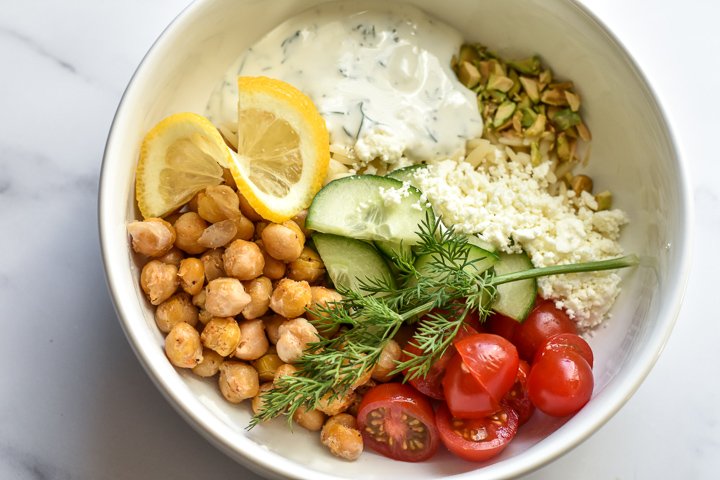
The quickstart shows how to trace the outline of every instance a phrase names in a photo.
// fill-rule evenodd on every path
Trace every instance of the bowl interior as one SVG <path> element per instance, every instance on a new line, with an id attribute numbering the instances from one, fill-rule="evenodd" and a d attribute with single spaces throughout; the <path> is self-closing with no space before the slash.
<path id="1" fill-rule="evenodd" d="M 125 224 L 136 217 L 133 186 L 135 165 L 142 136 L 167 114 L 183 111 L 203 112 L 210 92 L 236 57 L 259 37 L 286 18 L 321 1 L 313 0 L 214 0 L 192 4 L 162 35 L 140 66 L 121 103 L 107 145 L 101 181 L 100 228 L 108 280 L 123 327 L 146 370 L 174 406 L 202 433 L 237 460 L 266 475 L 306 478 L 387 478 L 396 472 L 418 480 L 473 473 L 473 478 L 492 478 L 513 475 L 536 467 L 563 453 L 593 432 L 628 399 L 652 366 L 670 332 L 679 307 L 687 269 L 689 211 L 687 182 L 662 114 L 641 75 L 620 46 L 589 13 L 570 0 L 457 0 L 442 2 L 415 0 L 410 2 L 458 29 L 467 40 L 481 42 L 507 57 L 539 53 L 555 73 L 574 80 L 584 101 L 587 122 L 593 133 L 592 158 L 586 170 L 599 188 L 613 191 L 616 205 L 627 211 L 632 223 L 625 229 L 621 240 L 627 252 L 635 252 L 643 258 L 644 267 L 624 273 L 623 291 L 613 310 L 613 316 L 590 340 L 596 355 L 594 400 L 577 415 L 567 421 L 536 415 L 502 455 L 481 469 L 443 454 L 424 464 L 400 464 L 368 452 L 356 464 L 333 459 L 319 443 L 317 435 L 297 428 L 290 434 L 282 420 L 248 431 L 244 429 L 250 417 L 250 405 L 233 406 L 222 399 L 214 383 L 176 370 L 167 362 L 162 349 L 163 338 L 155 325 L 152 312 L 138 285 L 139 264 L 129 250 Z M 375 8 L 386 8 L 384 3 L 369 4 Z M 367 3 L 355 2 L 359 9 Z"/>

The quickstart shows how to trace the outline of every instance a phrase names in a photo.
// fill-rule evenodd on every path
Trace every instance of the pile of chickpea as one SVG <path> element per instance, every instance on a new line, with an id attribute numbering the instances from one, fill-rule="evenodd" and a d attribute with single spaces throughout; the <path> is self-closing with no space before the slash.
<path id="1" fill-rule="evenodd" d="M 134 251 L 148 258 L 140 274 L 140 285 L 155 309 L 157 328 L 166 335 L 164 349 L 169 360 L 175 367 L 188 369 L 202 377 L 217 377 L 219 389 L 226 400 L 236 405 L 249 399 L 256 414 L 262 406 L 261 394 L 271 389 L 280 376 L 294 374 L 297 370 L 294 365 L 308 344 L 323 336 L 336 335 L 337 328 L 306 310 L 340 300 L 342 295 L 327 286 L 324 265 L 319 255 L 305 244 L 309 232 L 304 229 L 305 211 L 293 219 L 279 224 L 265 221 L 235 189 L 231 177 L 226 176 L 226 184 L 208 187 L 196 195 L 180 210 L 164 217 L 132 222 L 127 226 Z M 320 440 L 334 455 L 347 460 L 356 460 L 363 451 L 363 441 L 354 416 L 364 392 L 377 382 L 389 381 L 401 352 L 400 346 L 392 340 L 385 348 L 377 365 L 343 397 L 326 398 L 315 410 L 299 409 L 292 420 L 310 431 L 321 431 Z"/>

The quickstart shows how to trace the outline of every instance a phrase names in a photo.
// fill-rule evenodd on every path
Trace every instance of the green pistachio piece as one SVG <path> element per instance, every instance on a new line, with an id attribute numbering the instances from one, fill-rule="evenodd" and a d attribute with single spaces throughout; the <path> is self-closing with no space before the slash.
<path id="1" fill-rule="evenodd" d="M 504 92 L 508 92 L 513 86 L 513 81 L 508 77 L 491 74 L 488 80 L 487 84 L 487 88 L 492 90 L 496 90 Z"/>
<path id="2" fill-rule="evenodd" d="M 519 80 L 519 76 L 515 70 L 510 70 L 508 76 L 513 83 L 512 88 L 508 91 L 508 95 L 513 98 L 517 99 L 520 91 L 521 87 Z"/>
<path id="3" fill-rule="evenodd" d="M 531 158 L 531 164 L 534 166 L 538 166 L 542 161 L 542 157 L 540 152 L 539 145 L 537 141 L 535 141 L 531 143 L 531 150 L 530 154 Z"/>
<path id="4" fill-rule="evenodd" d="M 580 115 L 568 108 L 559 110 L 559 111 L 553 115 L 551 120 L 558 130 L 563 131 L 568 129 L 581 123 Z"/>
<path id="5" fill-rule="evenodd" d="M 539 114 L 536 118 L 532 125 L 524 132 L 527 137 L 538 136 L 544 132 L 545 130 L 547 118 L 544 114 Z"/>
<path id="6" fill-rule="evenodd" d="M 571 187 L 575 192 L 578 196 L 584 191 L 591 193 L 593 188 L 593 180 L 589 177 L 582 174 L 573 176 L 571 183 Z"/>
<path id="7" fill-rule="evenodd" d="M 522 93 L 520 97 L 518 104 L 518 108 L 524 108 L 531 109 L 532 103 L 526 93 Z"/>
<path id="8" fill-rule="evenodd" d="M 504 124 L 507 120 L 511 118 L 516 108 L 516 103 L 509 101 L 504 101 L 498 108 L 495 114 L 493 121 L 493 127 L 497 128 Z"/>
<path id="9" fill-rule="evenodd" d="M 461 83 L 468 88 L 472 88 L 476 86 L 479 82 L 481 77 L 479 72 L 477 68 L 471 63 L 467 61 L 463 61 L 459 66 L 458 77 Z"/>
<path id="10" fill-rule="evenodd" d="M 542 91 L 546 86 L 552 82 L 552 78 L 553 78 L 551 70 L 549 68 L 544 70 L 540 73 L 538 77 L 538 81 L 540 85 L 540 90 Z"/>
<path id="11" fill-rule="evenodd" d="M 556 151 L 559 161 L 566 162 L 570 160 L 571 152 L 570 143 L 567 137 L 564 133 L 560 133 L 556 140 Z"/>
<path id="12" fill-rule="evenodd" d="M 507 94 L 498 90 L 491 90 L 489 89 L 484 92 L 487 93 L 488 98 L 490 98 L 499 103 L 501 103 L 507 100 Z"/>
<path id="13" fill-rule="evenodd" d="M 538 116 L 532 109 L 524 107 L 518 106 L 522 114 L 521 120 L 521 124 L 523 128 L 528 128 L 534 123 Z"/>
<path id="14" fill-rule="evenodd" d="M 512 68 L 523 74 L 530 75 L 539 75 L 541 67 L 540 58 L 536 55 L 531 57 L 519 60 L 512 61 L 508 61 L 507 64 Z"/>
<path id="15" fill-rule="evenodd" d="M 521 132 L 523 127 L 522 126 L 521 120 L 523 116 L 522 112 L 516 108 L 516 109 L 512 117 L 512 125 L 514 130 L 519 133 Z"/>
<path id="16" fill-rule="evenodd" d="M 581 121 L 576 126 L 576 128 L 578 132 L 579 137 L 586 142 L 591 140 L 591 134 L 589 130 L 585 124 Z"/>
<path id="17" fill-rule="evenodd" d="M 540 99 L 539 88 L 537 81 L 531 78 L 525 77 L 520 77 L 519 80 L 528 96 L 536 104 Z"/>
<path id="18" fill-rule="evenodd" d="M 595 199 L 598 205 L 598 211 L 604 210 L 608 210 L 612 208 L 612 193 L 609 191 L 604 191 L 595 195 Z"/>
<path id="19" fill-rule="evenodd" d="M 473 63 L 478 62 L 481 60 L 478 50 L 475 46 L 465 44 L 460 47 L 458 63 L 467 62 Z"/>

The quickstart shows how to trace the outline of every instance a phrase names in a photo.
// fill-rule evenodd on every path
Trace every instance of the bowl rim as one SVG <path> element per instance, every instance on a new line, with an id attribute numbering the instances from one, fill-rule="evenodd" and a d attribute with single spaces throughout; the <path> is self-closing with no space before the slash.
<path id="1" fill-rule="evenodd" d="M 677 320 L 686 290 L 691 265 L 694 218 L 692 191 L 688 168 L 677 138 L 656 91 L 622 41 L 587 7 L 578 0 L 557 0 L 575 8 L 605 34 L 615 50 L 629 66 L 642 85 L 676 162 L 678 174 L 680 237 L 675 247 L 679 248 L 676 273 L 667 289 L 671 297 L 670 303 L 658 314 L 657 322 L 660 327 L 655 329 L 639 352 L 635 363 L 627 368 L 622 378 L 605 388 L 602 405 L 589 405 L 593 410 L 580 412 L 585 418 L 582 427 L 571 430 L 560 428 L 540 443 L 535 445 L 521 461 L 499 463 L 473 471 L 457 474 L 457 479 L 479 474 L 484 469 L 491 469 L 497 478 L 506 478 L 531 472 L 555 460 L 583 442 L 616 414 L 638 389 L 654 366 L 665 346 Z M 120 288 L 113 274 L 117 262 L 107 244 L 112 233 L 110 225 L 104 219 L 117 204 L 108 194 L 110 179 L 108 172 L 112 167 L 109 160 L 115 144 L 122 141 L 117 131 L 126 111 L 132 110 L 128 99 L 134 94 L 147 67 L 162 50 L 174 31 L 181 30 L 212 2 L 195 0 L 180 11 L 158 36 L 139 63 L 122 95 L 110 128 L 103 155 L 99 179 L 98 200 L 98 223 L 100 247 L 106 283 L 119 321 L 129 343 L 139 361 L 157 388 L 180 415 L 199 433 L 220 450 L 249 469 L 261 475 L 277 478 L 294 478 L 333 479 L 338 478 L 302 466 L 276 453 L 262 449 L 261 445 L 249 439 L 250 453 L 264 453 L 260 455 L 250 455 L 237 445 L 230 445 L 223 432 L 222 424 L 198 413 L 154 366 L 149 356 L 145 353 L 140 329 L 127 320 L 128 314 L 119 297 Z"/>

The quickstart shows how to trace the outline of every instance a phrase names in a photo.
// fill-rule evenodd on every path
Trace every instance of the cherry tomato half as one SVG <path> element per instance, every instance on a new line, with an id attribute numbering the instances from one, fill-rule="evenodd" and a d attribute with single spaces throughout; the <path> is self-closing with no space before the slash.
<path id="1" fill-rule="evenodd" d="M 530 371 L 530 366 L 526 361 L 520 360 L 517 376 L 515 382 L 509 392 L 506 394 L 501 403 L 508 405 L 516 411 L 518 415 L 518 421 L 520 426 L 527 422 L 532 415 L 535 408 L 529 397 L 527 386 L 527 382 Z"/>
<path id="2" fill-rule="evenodd" d="M 528 380 L 528 393 L 531 401 L 538 409 L 551 416 L 566 416 L 576 413 L 590 400 L 594 385 L 594 381 L 592 371 L 587 361 L 579 354 L 573 351 L 548 351 L 532 366 Z"/>
<path id="3" fill-rule="evenodd" d="M 480 462 L 485 461 L 499 454 L 515 436 L 519 425 L 517 413 L 510 406 L 505 406 L 500 410 L 490 416 L 479 419 L 461 419 L 453 418 L 447 406 L 443 404 L 438 409 L 436 418 L 438 430 L 443 443 L 449 451 L 459 457 L 469 461 Z"/>
<path id="4" fill-rule="evenodd" d="M 554 302 L 550 300 L 546 300 L 539 303 L 532 311 L 528 317 L 521 325 L 514 337 L 514 342 L 518 349 L 520 357 L 528 361 L 532 361 L 536 351 L 550 336 L 560 333 L 577 333 L 577 329 L 574 323 L 565 312 L 555 307 Z"/>
<path id="5" fill-rule="evenodd" d="M 444 394 L 442 385 L 442 381 L 449 361 L 455 354 L 455 348 L 449 347 L 446 351 L 432 366 L 427 375 L 413 378 L 408 382 L 415 388 L 422 393 L 432 398 L 439 400 L 444 400 Z M 475 329 L 467 323 L 460 328 L 455 338 L 455 341 L 477 333 Z M 410 358 L 407 353 L 417 355 L 423 352 L 411 340 L 404 348 L 405 352 L 401 360 L 405 361 Z M 407 370 L 403 373 L 407 375 Z"/>
<path id="6" fill-rule="evenodd" d="M 432 406 L 427 398 L 408 385 L 399 383 L 385 383 L 372 388 L 365 395 L 359 407 L 357 417 L 358 427 L 362 434 L 364 445 L 385 456 L 399 461 L 415 462 L 428 459 L 438 450 L 439 438 Z"/>
<path id="7" fill-rule="evenodd" d="M 573 351 L 581 355 L 588 363 L 592 369 L 594 361 L 593 353 L 589 344 L 580 336 L 572 333 L 561 333 L 549 337 L 536 351 L 533 363 L 537 362 L 546 352 L 551 351 L 563 352 L 566 351 Z"/>
<path id="8" fill-rule="evenodd" d="M 462 338 L 454 343 L 458 354 L 449 361 L 443 380 L 443 388 L 448 406 L 454 417 L 461 418 L 482 418 L 500 409 L 499 402 L 515 383 L 519 362 L 517 350 L 509 341 L 497 335 L 481 333 Z"/>

